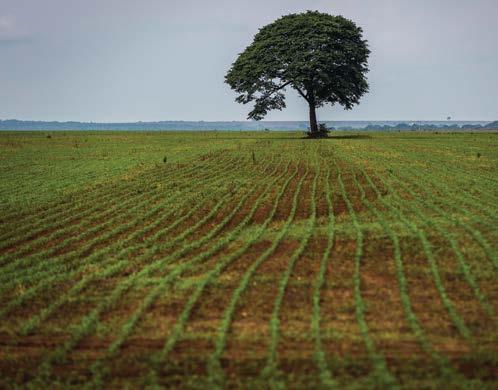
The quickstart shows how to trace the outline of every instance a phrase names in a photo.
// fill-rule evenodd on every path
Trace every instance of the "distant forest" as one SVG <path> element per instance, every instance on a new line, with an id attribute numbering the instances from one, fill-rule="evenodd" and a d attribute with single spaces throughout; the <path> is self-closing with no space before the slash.
<path id="1" fill-rule="evenodd" d="M 183 131 L 194 130 L 207 131 L 216 130 L 251 131 L 255 130 L 264 131 L 281 131 L 288 130 L 305 131 L 308 127 L 308 122 L 302 121 L 231 121 L 210 122 L 200 121 L 170 121 L 148 122 L 114 123 L 79 122 L 35 121 L 9 120 L 0 120 L 0 130 L 32 130 L 39 131 L 62 130 L 104 130 L 171 131 L 176 130 Z M 474 129 L 489 130 L 498 129 L 498 120 L 490 123 L 474 121 L 408 121 L 404 122 L 390 121 L 325 121 L 324 123 L 332 130 L 351 130 L 356 129 L 375 131 L 373 130 L 395 131 L 400 130 L 407 131 L 414 130 L 470 130 Z"/>

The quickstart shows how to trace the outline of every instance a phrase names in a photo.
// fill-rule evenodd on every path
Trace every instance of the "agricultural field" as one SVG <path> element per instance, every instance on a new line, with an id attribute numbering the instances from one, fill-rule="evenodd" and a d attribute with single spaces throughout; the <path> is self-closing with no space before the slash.
<path id="1" fill-rule="evenodd" d="M 498 133 L 334 133 L 330 139 L 304 140 L 301 133 L 261 132 L 147 133 L 129 132 L 3 132 L 0 141 L 0 388 L 24 387 L 41 388 L 120 388 L 124 387 L 183 388 L 498 388 Z"/>

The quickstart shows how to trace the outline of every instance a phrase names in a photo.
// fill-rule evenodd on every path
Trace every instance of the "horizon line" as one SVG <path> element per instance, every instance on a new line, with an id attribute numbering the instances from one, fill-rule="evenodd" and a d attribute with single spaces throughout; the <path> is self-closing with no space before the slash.
<path id="1" fill-rule="evenodd" d="M 9 118 L 5 119 L 0 118 L 0 121 L 38 122 L 76 123 L 99 124 L 118 124 L 141 123 L 181 122 L 215 123 L 225 122 L 228 123 L 236 122 L 247 123 L 252 123 L 283 122 L 310 122 L 307 120 L 263 120 L 259 121 L 251 120 L 184 120 L 186 119 L 178 120 L 146 120 L 124 121 L 100 121 L 68 120 L 50 120 L 28 119 Z M 322 119 L 317 122 L 492 122 L 498 119 L 455 119 L 450 119 Z"/>

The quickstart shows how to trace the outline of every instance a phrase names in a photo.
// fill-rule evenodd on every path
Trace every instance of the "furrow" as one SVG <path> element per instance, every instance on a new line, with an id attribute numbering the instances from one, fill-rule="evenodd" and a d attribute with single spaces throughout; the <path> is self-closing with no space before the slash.
<path id="1" fill-rule="evenodd" d="M 358 221 L 352 204 L 347 195 L 340 171 L 337 178 L 342 196 L 352 220 L 353 225 L 356 233 L 356 246 L 354 264 L 355 269 L 353 282 L 354 284 L 354 294 L 356 305 L 356 317 L 360 331 L 374 368 L 377 379 L 384 387 L 394 388 L 398 387 L 395 379 L 389 371 L 384 357 L 378 353 L 374 342 L 370 335 L 368 326 L 365 319 L 365 313 L 366 307 L 362 297 L 361 288 L 361 261 L 363 254 L 363 245 L 364 237 L 361 226 Z"/>
<path id="2" fill-rule="evenodd" d="M 326 187 L 325 191 L 328 214 L 327 237 L 327 244 L 320 262 L 320 268 L 315 280 L 312 298 L 312 309 L 311 330 L 314 340 L 314 346 L 315 348 L 314 357 L 319 373 L 321 384 L 324 388 L 329 389 L 337 388 L 337 384 L 333 378 L 328 366 L 325 353 L 322 342 L 321 321 L 321 291 L 325 283 L 327 269 L 331 252 L 334 244 L 335 228 L 335 219 L 333 207 L 333 202 L 331 197 L 330 180 L 330 168 L 327 168 L 327 172 L 325 182 Z"/>

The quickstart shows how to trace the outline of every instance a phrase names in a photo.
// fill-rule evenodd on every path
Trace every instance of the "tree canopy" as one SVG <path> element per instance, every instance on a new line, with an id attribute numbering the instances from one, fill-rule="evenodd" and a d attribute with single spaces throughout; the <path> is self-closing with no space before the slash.
<path id="1" fill-rule="evenodd" d="M 286 108 L 284 92 L 286 87 L 294 88 L 309 104 L 310 112 L 310 129 L 312 134 L 318 131 L 315 109 L 326 104 L 338 104 L 350 110 L 368 90 L 368 83 L 365 76 L 368 71 L 368 59 L 370 52 L 366 41 L 362 36 L 362 29 L 353 22 L 341 16 L 335 16 L 315 11 L 308 11 L 301 14 L 292 14 L 284 16 L 259 30 L 252 43 L 239 55 L 224 79 L 238 94 L 236 101 L 245 104 L 253 102 L 254 106 L 247 119 L 262 120 L 270 110 Z"/>

